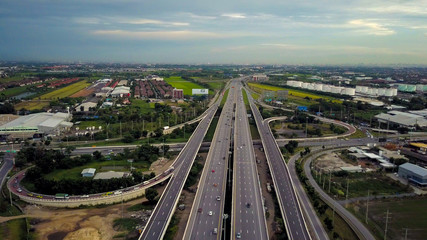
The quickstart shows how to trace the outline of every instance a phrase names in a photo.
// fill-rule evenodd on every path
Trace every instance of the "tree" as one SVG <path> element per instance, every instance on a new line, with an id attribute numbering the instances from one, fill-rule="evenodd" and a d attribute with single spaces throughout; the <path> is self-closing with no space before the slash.
<path id="1" fill-rule="evenodd" d="M 158 195 L 158 194 L 157 190 L 156 190 L 152 188 L 147 188 L 145 192 L 145 196 L 150 203 L 154 203 L 157 201 L 155 200 Z"/>
<path id="2" fill-rule="evenodd" d="M 95 160 L 99 161 L 100 160 L 103 158 L 102 153 L 98 151 L 94 151 L 96 152 L 93 152 L 93 156 Z"/>
<path id="3" fill-rule="evenodd" d="M 130 143 L 134 141 L 135 140 L 134 136 L 130 135 L 132 134 L 127 134 L 123 137 L 122 141 L 125 143 Z"/>

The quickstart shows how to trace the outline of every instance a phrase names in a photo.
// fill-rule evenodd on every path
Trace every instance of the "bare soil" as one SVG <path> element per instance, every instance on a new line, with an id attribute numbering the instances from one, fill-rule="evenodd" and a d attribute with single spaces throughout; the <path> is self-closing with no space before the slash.
<path id="1" fill-rule="evenodd" d="M 315 160 L 314 164 L 315 168 L 322 170 L 325 173 L 330 171 L 332 172 L 341 170 L 340 169 L 340 167 L 350 167 L 354 165 L 352 165 L 343 161 L 338 155 L 337 153 L 333 152 L 332 153 L 326 154 L 321 156 Z"/>

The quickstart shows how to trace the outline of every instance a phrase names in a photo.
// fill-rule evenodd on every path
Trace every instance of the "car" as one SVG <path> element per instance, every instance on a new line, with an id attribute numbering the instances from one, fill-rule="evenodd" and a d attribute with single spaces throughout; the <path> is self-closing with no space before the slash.
<path id="1" fill-rule="evenodd" d="M 219 195 L 218 197 L 217 195 L 216 200 L 220 201 L 220 199 L 221 199 Z"/>
<path id="2" fill-rule="evenodd" d="M 85 198 L 89 198 L 89 195 L 83 195 L 80 197 Z"/>
<path id="3" fill-rule="evenodd" d="M 136 190 L 140 189 L 140 187 L 135 187 L 134 190 Z"/>
<path id="4" fill-rule="evenodd" d="M 44 197 L 40 195 L 37 195 L 36 197 L 41 199 L 42 198 Z"/>
<path id="5" fill-rule="evenodd" d="M 27 193 L 28 196 L 32 197 L 35 196 L 31 193 Z"/>
<path id="6" fill-rule="evenodd" d="M 217 228 L 214 228 L 213 230 L 213 234 L 216 235 L 218 232 Z"/>
<path id="7" fill-rule="evenodd" d="M 241 239 L 241 233 L 239 231 L 236 235 L 237 240 L 238 239 Z"/>
<path id="8" fill-rule="evenodd" d="M 213 214 L 212 210 L 211 212 L 210 210 L 208 213 L 209 216 L 212 216 Z"/>
<path id="9" fill-rule="evenodd" d="M 212 169 L 212 173 L 216 172 L 214 171 L 216 170 Z"/>
<path id="10" fill-rule="evenodd" d="M 250 208 L 251 204 L 248 202 L 246 205 L 247 208 Z"/>
<path id="11" fill-rule="evenodd" d="M 23 189 L 19 188 L 16 190 L 20 193 L 23 191 L 21 190 Z"/>
<path id="12" fill-rule="evenodd" d="M 115 190 L 114 195 L 117 195 L 122 194 L 122 191 L 116 191 Z"/>
<path id="13" fill-rule="evenodd" d="M 200 214 L 202 212 L 202 208 L 199 208 L 198 211 Z"/>

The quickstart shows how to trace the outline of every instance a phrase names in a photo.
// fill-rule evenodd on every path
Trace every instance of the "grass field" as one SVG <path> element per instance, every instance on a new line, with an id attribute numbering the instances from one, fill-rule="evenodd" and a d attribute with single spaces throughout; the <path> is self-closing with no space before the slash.
<path id="1" fill-rule="evenodd" d="M 212 141 L 217 125 L 218 121 L 219 121 L 219 117 L 214 117 L 205 136 L 204 141 Z"/>
<path id="2" fill-rule="evenodd" d="M 2 91 L 1 93 L 3 93 L 6 97 L 10 97 L 18 95 L 27 91 L 27 86 L 24 86 L 20 87 L 10 88 Z"/>
<path id="3" fill-rule="evenodd" d="M 192 95 L 192 89 L 201 89 L 205 88 L 201 86 L 192 82 L 185 80 L 180 77 L 174 76 L 171 77 L 163 79 L 169 84 L 175 88 L 184 90 L 184 95 Z"/>
<path id="4" fill-rule="evenodd" d="M 96 168 L 96 173 L 101 172 L 109 171 L 112 169 L 107 169 L 103 170 L 102 167 L 122 167 L 114 170 L 117 171 L 129 171 L 130 165 L 131 164 L 124 160 L 120 161 L 109 160 L 101 162 L 91 162 L 85 165 L 77 167 L 70 169 L 62 169 L 56 170 L 44 176 L 47 179 L 53 179 L 57 180 L 66 179 L 77 179 L 81 178 L 81 173 L 83 169 L 88 168 Z M 139 169 L 143 171 L 147 171 L 150 165 L 150 164 L 146 163 L 142 163 L 134 162 L 132 166 Z"/>
<path id="5" fill-rule="evenodd" d="M 139 108 L 139 111 L 144 114 L 150 113 L 150 112 L 154 111 L 154 104 L 156 103 L 148 103 L 144 100 L 138 99 L 134 99 L 130 101 L 132 102 L 131 106 L 133 108 Z"/>
<path id="6" fill-rule="evenodd" d="M 45 101 L 29 100 L 31 101 L 24 101 L 19 103 L 15 105 L 15 109 L 18 110 L 24 108 L 28 110 L 42 109 L 43 108 L 49 106 L 49 102 Z"/>
<path id="7" fill-rule="evenodd" d="M 370 201 L 369 208 L 368 225 L 372 232 L 376 234 L 377 239 L 383 239 L 384 237 L 385 222 L 387 209 L 390 212 L 389 217 L 387 239 L 404 239 L 405 233 L 405 228 L 408 228 L 408 232 L 407 239 L 427 239 L 427 197 L 423 197 L 396 199 L 389 199 Z M 349 208 L 364 224 L 366 209 L 366 202 L 364 201 L 357 204 L 351 204 Z"/>
<path id="8" fill-rule="evenodd" d="M 91 84 L 85 81 L 81 81 L 76 83 L 75 83 L 62 88 L 40 96 L 40 99 L 55 99 L 64 98 L 72 95 L 89 86 Z"/>
<path id="9" fill-rule="evenodd" d="M 330 100 L 337 103 L 342 103 L 342 101 L 335 98 L 329 96 L 319 95 L 302 91 L 291 89 L 273 86 L 254 83 L 248 83 L 248 84 L 251 88 L 255 89 L 256 92 L 260 93 L 265 90 L 270 91 L 288 90 L 289 99 L 293 99 L 297 100 L 299 97 L 299 99 L 303 99 L 307 97 L 314 100 L 320 98 Z"/>
<path id="10" fill-rule="evenodd" d="M 246 107 L 248 109 L 250 109 L 248 97 L 246 91 L 242 90 L 243 99 Z"/>
<path id="11" fill-rule="evenodd" d="M 26 239 L 29 239 L 27 238 L 26 229 L 26 222 L 24 218 L 22 219 L 10 220 L 10 221 L 3 223 L 0 224 L 0 236 L 2 236 L 1 240 L 2 239 L 7 240 Z"/>

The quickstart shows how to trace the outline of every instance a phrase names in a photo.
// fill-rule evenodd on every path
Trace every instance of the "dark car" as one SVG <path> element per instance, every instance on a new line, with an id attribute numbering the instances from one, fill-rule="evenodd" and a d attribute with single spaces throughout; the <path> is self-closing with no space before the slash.
<path id="1" fill-rule="evenodd" d="M 200 214 L 202 212 L 202 208 L 199 208 L 198 211 Z"/>
<path id="2" fill-rule="evenodd" d="M 250 205 L 252 204 L 248 203 L 246 205 L 247 208 L 250 208 Z"/>

